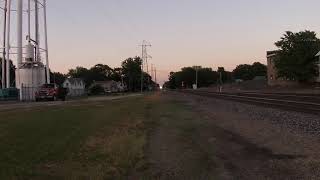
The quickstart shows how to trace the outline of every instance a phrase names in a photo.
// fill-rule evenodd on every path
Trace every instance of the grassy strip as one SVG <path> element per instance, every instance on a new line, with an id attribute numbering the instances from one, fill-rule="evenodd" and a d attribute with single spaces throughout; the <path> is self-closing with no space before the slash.
<path id="1" fill-rule="evenodd" d="M 129 170 L 136 168 L 138 163 L 143 159 L 143 149 L 146 143 L 146 130 L 145 123 L 147 116 L 145 113 L 150 101 L 140 97 L 102 102 L 89 102 L 86 104 L 74 104 L 63 107 L 47 108 L 41 108 L 37 110 L 23 110 L 16 112 L 0 112 L 0 179 L 89 179 L 117 179 L 128 176 Z"/>

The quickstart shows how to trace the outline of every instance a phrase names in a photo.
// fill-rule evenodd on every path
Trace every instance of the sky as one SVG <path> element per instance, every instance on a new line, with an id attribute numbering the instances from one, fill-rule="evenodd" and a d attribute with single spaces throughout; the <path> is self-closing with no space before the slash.
<path id="1" fill-rule="evenodd" d="M 106 64 L 112 67 L 121 67 L 121 62 L 127 58 L 141 55 L 140 45 L 144 39 L 148 41 L 153 45 L 147 52 L 154 58 L 150 61 L 158 68 L 158 78 L 161 83 L 166 80 L 170 71 L 178 71 L 181 67 L 199 65 L 216 69 L 221 65 L 228 70 L 232 70 L 239 64 L 258 62 L 266 63 L 266 51 L 275 49 L 274 42 L 278 41 L 285 31 L 313 30 L 320 34 L 320 15 L 319 10 L 320 0 L 89 0 L 47 0 L 48 12 L 49 54 L 52 70 L 66 73 L 69 69 L 77 66 L 90 67 L 98 63 Z"/>

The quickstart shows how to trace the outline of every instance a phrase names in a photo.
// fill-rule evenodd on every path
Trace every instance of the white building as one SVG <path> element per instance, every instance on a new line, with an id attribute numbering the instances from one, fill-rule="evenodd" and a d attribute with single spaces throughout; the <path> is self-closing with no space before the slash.
<path id="1" fill-rule="evenodd" d="M 320 51 L 319 51 L 316 56 L 318 59 L 318 60 L 319 74 L 317 78 L 316 79 L 317 82 L 320 82 Z"/>
<path id="2" fill-rule="evenodd" d="M 69 78 L 65 80 L 63 84 L 63 87 L 68 89 L 68 96 L 73 96 L 73 97 L 77 96 L 81 96 L 85 94 L 85 84 L 83 80 L 78 78 Z"/>
<path id="3" fill-rule="evenodd" d="M 112 80 L 108 81 L 97 81 L 92 84 L 92 86 L 98 85 L 102 87 L 104 89 L 105 93 L 113 93 L 122 92 L 126 91 L 127 88 L 126 87 L 123 83 L 114 81 Z"/>

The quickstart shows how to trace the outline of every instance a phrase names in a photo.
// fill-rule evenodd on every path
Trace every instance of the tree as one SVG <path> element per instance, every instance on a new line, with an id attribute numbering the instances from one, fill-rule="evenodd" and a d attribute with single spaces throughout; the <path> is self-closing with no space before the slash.
<path id="1" fill-rule="evenodd" d="M 198 87 L 207 87 L 215 83 L 216 83 L 216 82 L 218 78 L 218 73 L 212 70 L 212 68 L 200 68 L 198 71 Z"/>
<path id="2" fill-rule="evenodd" d="M 10 83 L 11 87 L 15 87 L 15 72 L 16 68 L 13 64 L 12 60 L 10 60 Z M 2 86 L 2 70 L 0 67 L 0 87 Z M 0 58 L 0 66 L 1 68 L 2 66 L 2 58 Z M 6 68 L 6 64 L 5 62 L 5 66 Z"/>
<path id="3" fill-rule="evenodd" d="M 132 91 L 139 91 L 141 87 L 141 74 L 142 76 L 141 68 L 142 60 L 140 57 L 137 57 L 133 58 L 129 58 L 122 62 L 122 70 L 124 75 L 124 79 L 126 83 L 129 90 Z M 143 79 L 145 79 L 144 77 Z M 144 82 L 143 84 L 145 84 Z"/>
<path id="4" fill-rule="evenodd" d="M 218 75 L 219 73 L 218 83 L 224 83 L 232 82 L 233 76 L 232 72 L 227 71 L 226 72 L 224 67 L 218 67 L 218 71 L 217 69 Z M 221 75 L 221 80 L 220 77 L 220 73 Z M 222 79 L 222 82 L 221 81 Z"/>
<path id="5" fill-rule="evenodd" d="M 77 67 L 74 69 L 70 69 L 68 75 L 69 77 L 74 78 L 79 78 L 83 79 L 86 84 L 86 87 L 89 87 L 93 82 L 93 81 L 90 77 L 90 73 L 88 69 L 83 67 Z"/>
<path id="6" fill-rule="evenodd" d="M 237 66 L 236 69 L 233 70 L 233 77 L 237 79 L 247 80 L 251 80 L 255 78 L 257 76 L 266 76 L 267 74 L 267 69 L 266 65 L 262 64 L 258 62 L 256 62 L 252 64 L 254 65 L 242 64 Z"/>
<path id="7" fill-rule="evenodd" d="M 259 62 L 256 62 L 252 64 L 252 70 L 255 77 L 258 76 L 265 76 L 266 78 L 267 74 L 267 66 Z"/>
<path id="8" fill-rule="evenodd" d="M 113 80 L 119 82 L 124 81 L 130 91 L 136 91 L 140 90 L 141 84 L 141 76 L 142 78 L 141 67 L 142 61 L 140 57 L 133 58 L 129 58 L 122 62 L 122 67 L 113 69 L 107 65 L 102 64 L 98 64 L 94 66 L 89 69 L 82 67 L 77 67 L 74 69 L 70 69 L 67 75 L 72 78 L 80 78 L 84 80 L 87 88 L 91 86 L 94 81 L 106 81 Z M 152 88 L 156 84 L 151 80 L 151 76 L 144 72 L 143 75 L 143 89 L 146 89 L 151 86 Z"/>
<path id="9" fill-rule="evenodd" d="M 88 87 L 95 81 L 102 81 L 111 80 L 111 76 L 113 72 L 112 67 L 111 69 L 108 65 L 98 64 L 89 69 L 82 67 L 77 67 L 74 69 L 70 69 L 68 75 L 69 76 L 73 78 L 79 78 L 83 79 L 86 84 L 87 88 Z"/>
<path id="10" fill-rule="evenodd" d="M 236 67 L 237 68 L 233 70 L 233 74 L 234 78 L 238 79 L 247 80 L 252 80 L 255 76 L 253 72 L 253 69 L 251 65 L 245 64 L 241 64 L 243 65 L 239 65 Z"/>
<path id="11" fill-rule="evenodd" d="M 287 31 L 283 36 L 280 41 L 276 42 L 275 44 L 279 49 L 279 58 L 275 62 L 275 66 L 277 69 L 278 77 L 282 77 L 287 79 L 296 80 L 301 82 L 305 82 L 315 77 L 318 73 L 318 69 L 316 65 L 316 61 L 317 61 L 315 57 L 316 53 L 320 50 L 320 40 L 316 37 L 316 33 L 312 31 L 304 31 L 296 33 L 291 32 Z"/>
<path id="12" fill-rule="evenodd" d="M 175 72 L 170 72 L 169 77 L 169 81 L 165 83 L 165 88 L 174 89 L 175 89 L 179 86 L 176 85 L 176 81 Z"/>
<path id="13" fill-rule="evenodd" d="M 185 67 L 180 70 L 182 71 L 174 72 L 170 72 L 169 79 L 169 81 L 165 83 L 165 87 L 168 88 L 172 89 L 181 88 L 192 88 L 192 85 L 196 83 L 196 71 L 195 67 Z M 210 68 L 197 67 L 198 75 L 198 87 L 207 87 L 217 82 L 218 74 L 218 73 L 214 71 Z"/>
<path id="14" fill-rule="evenodd" d="M 66 79 L 67 77 L 67 75 L 57 72 L 50 72 L 50 79 L 51 83 L 54 83 L 60 86 L 62 86 L 62 85 Z"/>
<path id="15" fill-rule="evenodd" d="M 111 77 L 113 69 L 108 66 L 109 65 L 98 64 L 96 65 L 90 69 L 88 75 L 90 76 L 88 77 L 91 82 L 94 81 L 102 81 L 111 80 L 110 75 Z"/>

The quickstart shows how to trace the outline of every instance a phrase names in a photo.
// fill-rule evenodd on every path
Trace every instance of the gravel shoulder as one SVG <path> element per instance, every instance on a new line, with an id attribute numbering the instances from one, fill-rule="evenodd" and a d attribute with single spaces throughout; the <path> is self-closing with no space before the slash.
<path id="1" fill-rule="evenodd" d="M 155 128 L 150 135 L 147 151 L 147 159 L 150 164 L 150 171 L 153 178 L 162 179 L 257 179 L 318 179 L 320 170 L 320 155 L 318 151 L 320 147 L 319 135 L 320 129 L 319 121 L 320 117 L 306 114 L 291 112 L 228 101 L 170 92 L 163 93 L 161 98 L 175 103 L 175 106 L 161 107 L 162 111 L 155 113 L 150 117 L 160 117 Z"/>

